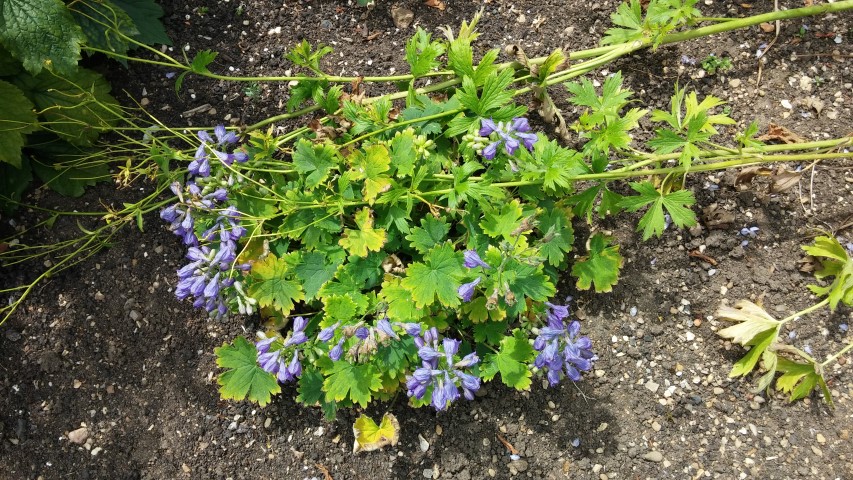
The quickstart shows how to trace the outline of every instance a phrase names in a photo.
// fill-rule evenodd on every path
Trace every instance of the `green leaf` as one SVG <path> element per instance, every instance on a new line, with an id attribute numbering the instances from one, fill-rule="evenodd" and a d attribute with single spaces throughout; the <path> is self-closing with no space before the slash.
<path id="1" fill-rule="evenodd" d="M 298 380 L 298 394 L 295 400 L 308 406 L 315 406 L 325 401 L 325 394 L 322 389 L 324 377 L 320 371 L 315 366 L 306 366 Z"/>
<path id="2" fill-rule="evenodd" d="M 404 237 L 411 242 L 411 246 L 420 253 L 424 254 L 437 245 L 442 243 L 450 230 L 450 226 L 443 217 L 436 218 L 430 215 L 428 215 L 421 219 L 420 226 L 412 229 L 410 234 Z"/>
<path id="3" fill-rule="evenodd" d="M 630 3 L 622 3 L 611 16 L 611 20 L 613 24 L 623 28 L 611 28 L 606 31 L 605 37 L 601 39 L 601 45 L 609 45 L 626 43 L 643 38 L 644 34 L 643 27 L 643 20 L 641 4 L 639 0 L 631 0 Z"/>
<path id="4" fill-rule="evenodd" d="M 696 203 L 692 192 L 684 190 L 675 191 L 664 195 L 656 189 L 650 182 L 634 182 L 630 183 L 631 188 L 640 194 L 636 196 L 623 197 L 619 205 L 629 211 L 636 211 L 650 204 L 649 209 L 639 221 L 637 230 L 643 230 L 643 240 L 647 240 L 653 235 L 660 236 L 666 227 L 664 208 L 670 216 L 673 223 L 680 228 L 696 225 L 696 218 L 694 212 L 687 207 Z"/>
<path id="5" fill-rule="evenodd" d="M 513 233 L 522 224 L 523 211 L 519 200 L 515 199 L 510 202 L 504 204 L 499 212 L 492 212 L 486 213 L 480 225 L 485 233 L 494 238 L 502 238 L 508 240 L 513 239 Z"/>
<path id="6" fill-rule="evenodd" d="M 820 296 L 828 296 L 830 309 L 834 311 L 837 307 L 839 302 L 849 306 L 853 306 L 853 259 L 845 248 L 834 237 L 826 236 L 816 237 L 813 245 L 801 247 L 810 255 L 819 259 L 822 268 L 815 270 L 815 276 L 819 279 L 834 277 L 830 285 L 823 287 L 815 285 L 809 285 L 809 289 L 814 293 Z"/>
<path id="7" fill-rule="evenodd" d="M 364 147 L 364 151 L 360 150 L 356 150 L 347 158 L 351 168 L 348 172 L 349 178 L 353 180 L 363 180 L 364 184 L 362 192 L 364 200 L 372 204 L 378 195 L 388 190 L 391 185 L 390 178 L 382 173 L 388 172 L 391 159 L 387 147 L 381 144 L 375 144 Z"/>
<path id="8" fill-rule="evenodd" d="M 420 27 L 418 27 L 416 32 L 413 36 L 406 44 L 405 52 L 406 60 L 409 64 L 411 68 L 411 72 L 414 77 L 420 77 L 441 66 L 438 59 L 445 51 L 444 43 L 431 41 L 431 35 Z"/>
<path id="9" fill-rule="evenodd" d="M 590 79 L 584 78 L 580 82 L 571 82 L 566 84 L 567 90 L 574 95 L 568 100 L 575 105 L 589 107 L 593 111 L 588 118 L 589 122 L 595 124 L 602 124 L 606 121 L 612 121 L 617 119 L 621 110 L 628 102 L 632 94 L 630 90 L 622 89 L 623 78 L 620 71 L 607 78 L 602 88 L 602 96 L 598 95 Z"/>
<path id="10" fill-rule="evenodd" d="M 424 263 L 416 262 L 407 267 L 406 276 L 402 281 L 402 286 L 411 293 L 411 297 L 417 307 L 422 308 L 433 304 L 436 297 L 441 304 L 447 307 L 455 307 L 461 303 L 456 290 L 460 285 L 460 280 L 465 273 L 462 267 L 462 260 L 460 254 L 454 251 L 453 247 L 449 242 L 434 247 L 424 255 Z"/>
<path id="11" fill-rule="evenodd" d="M 373 364 L 354 364 L 344 361 L 339 361 L 334 363 L 323 385 L 326 394 L 325 398 L 327 402 L 338 402 L 348 399 L 364 408 L 369 404 L 373 392 L 379 391 L 382 386 L 380 371 Z"/>
<path id="12" fill-rule="evenodd" d="M 72 14 L 84 33 L 90 46 L 122 55 L 126 55 L 132 44 L 122 38 L 119 33 L 131 37 L 139 34 L 134 22 L 126 12 L 108 0 L 87 0 L 75 2 L 70 5 Z M 126 65 L 126 60 L 121 58 L 116 59 Z"/>
<path id="13" fill-rule="evenodd" d="M 310 190 L 316 187 L 326 180 L 330 170 L 337 167 L 338 163 L 338 153 L 336 148 L 330 144 L 321 144 L 315 145 L 309 140 L 302 138 L 297 143 L 296 148 L 293 154 L 293 160 L 294 168 L 302 175 L 309 174 L 304 178 L 306 188 Z"/>
<path id="14" fill-rule="evenodd" d="M 751 345 L 751 349 L 747 352 L 745 356 L 740 359 L 734 364 L 732 369 L 729 374 L 729 378 L 748 375 L 754 368 L 759 360 L 767 350 L 767 349 L 777 337 L 777 330 L 767 330 L 754 336 L 748 345 Z"/>
<path id="15" fill-rule="evenodd" d="M 112 0 L 112 3 L 119 7 L 129 15 L 136 27 L 139 33 L 134 38 L 143 44 L 150 45 L 160 44 L 172 46 L 172 42 L 166 33 L 165 29 L 160 19 L 163 15 L 163 9 L 153 0 Z"/>
<path id="16" fill-rule="evenodd" d="M 310 69 L 317 73 L 321 73 L 319 63 L 323 57 L 333 52 L 332 48 L 319 43 L 317 49 L 313 50 L 307 41 L 304 40 L 292 49 L 285 57 L 297 65 Z"/>
<path id="17" fill-rule="evenodd" d="M 83 167 L 58 167 L 52 164 L 42 163 L 41 159 L 52 161 L 52 157 L 42 157 L 37 151 L 33 153 L 32 169 L 41 180 L 53 190 L 65 196 L 76 197 L 83 195 L 86 187 L 93 186 L 99 181 L 109 180 L 110 174 L 107 165 L 103 163 L 96 163 Z M 62 144 L 68 146 L 67 142 Z"/>
<path id="18" fill-rule="evenodd" d="M 256 402 L 262 407 L 268 404 L 271 399 L 271 395 L 280 393 L 281 389 L 274 375 L 261 369 L 257 362 L 257 351 L 254 345 L 240 335 L 231 345 L 226 343 L 215 349 L 217 366 L 227 370 L 218 376 L 217 381 L 221 387 L 219 391 L 222 398 L 239 401 L 247 398 L 251 401 Z"/>
<path id="19" fill-rule="evenodd" d="M 832 397 L 823 377 L 819 372 L 817 366 L 813 363 L 802 363 L 791 361 L 779 356 L 777 367 L 778 371 L 783 372 L 782 376 L 778 378 L 776 386 L 782 392 L 790 394 L 789 401 L 794 401 L 808 396 L 814 389 L 819 384 L 829 405 L 833 404 Z"/>
<path id="20" fill-rule="evenodd" d="M 407 336 L 399 340 L 390 339 L 387 344 L 380 344 L 374 355 L 375 362 L 391 379 L 404 379 L 404 374 L 409 371 L 410 360 L 417 357 L 417 348 L 412 337 Z"/>
<path id="21" fill-rule="evenodd" d="M 390 147 L 391 153 L 391 167 L 395 174 L 398 178 L 410 176 L 414 173 L 414 165 L 418 158 L 418 154 L 414 147 L 415 136 L 414 131 L 407 130 L 399 133 L 392 139 Z"/>
<path id="22" fill-rule="evenodd" d="M 34 75 L 39 74 L 44 68 L 62 74 L 73 74 L 77 68 L 77 63 L 80 58 L 80 45 L 85 42 L 85 36 L 73 18 L 70 11 L 61 0 L 1 0 L 0 5 L 0 42 L 12 55 L 21 60 L 25 69 Z"/>
<path id="23" fill-rule="evenodd" d="M 119 106 L 117 102 L 110 94 L 110 85 L 100 74 L 83 68 L 78 68 L 69 74 L 62 76 L 58 76 L 48 71 L 44 71 L 35 76 L 22 74 L 14 78 L 13 82 L 33 103 L 44 118 L 50 129 L 63 139 L 74 145 L 91 146 L 101 133 L 108 131 L 117 123 Z"/>
<path id="24" fill-rule="evenodd" d="M 540 254 L 545 257 L 552 266 L 559 267 L 564 261 L 567 253 L 571 251 L 574 240 L 573 230 L 570 218 L 563 210 L 553 206 L 551 209 L 546 211 L 538 217 L 539 223 L 537 227 L 542 236 L 540 250 Z"/>
<path id="25" fill-rule="evenodd" d="M 473 331 L 475 341 L 482 343 L 485 342 L 490 344 L 497 345 L 505 336 L 508 321 L 504 320 L 505 321 L 489 321 L 475 324 L 472 329 Z"/>
<path id="26" fill-rule="evenodd" d="M 21 150 L 25 143 L 25 135 L 34 132 L 38 127 L 36 114 L 33 110 L 34 106 L 17 87 L 7 82 L 0 80 L 0 96 L 3 100 L 3 106 L 0 110 L 0 162 L 8 163 L 19 169 L 22 169 L 22 157 Z"/>
<path id="27" fill-rule="evenodd" d="M 374 220 L 371 215 L 371 210 L 365 207 L 355 214 L 355 222 L 359 229 L 356 230 L 345 228 L 343 234 L 338 243 L 351 254 L 361 257 L 367 256 L 369 251 L 379 251 L 385 243 L 386 239 L 386 233 L 384 229 L 373 229 Z"/>
<path id="28" fill-rule="evenodd" d="M 573 177 L 584 172 L 581 167 L 582 157 L 577 151 L 567 149 L 559 145 L 557 141 L 540 138 L 534 145 L 533 158 L 541 164 L 541 170 L 533 173 L 542 179 L 545 188 L 555 193 L 570 192 L 573 187 Z"/>
<path id="29" fill-rule="evenodd" d="M 285 259 L 277 257 L 271 253 L 266 258 L 256 261 L 252 266 L 248 293 L 252 298 L 256 299 L 261 307 L 272 307 L 277 309 L 283 314 L 287 314 L 294 308 L 294 302 L 305 300 L 305 295 L 300 283 L 292 278 L 293 274 Z"/>
<path id="30" fill-rule="evenodd" d="M 498 353 L 487 355 L 482 373 L 484 380 L 489 381 L 498 373 L 500 373 L 502 382 L 508 386 L 520 390 L 528 390 L 532 382 L 532 373 L 528 366 L 535 356 L 535 352 L 529 342 L 525 333 L 520 329 L 515 329 L 512 336 L 505 336 L 501 341 Z"/>
<path id="31" fill-rule="evenodd" d="M 577 277 L 576 287 L 581 290 L 588 290 L 593 285 L 597 293 L 609 292 L 618 281 L 619 272 L 623 264 L 623 259 L 619 252 L 619 245 L 608 246 L 610 238 L 603 234 L 597 232 L 589 241 L 589 251 L 587 256 L 576 261 L 572 268 L 572 275 Z"/>
<path id="32" fill-rule="evenodd" d="M 314 299 L 322 286 L 327 282 L 333 278 L 340 262 L 326 263 L 327 254 L 318 252 L 307 252 L 302 255 L 302 262 L 294 268 L 295 275 L 302 281 L 302 287 L 304 291 L 306 302 Z"/>
<path id="33" fill-rule="evenodd" d="M 383 416 L 380 424 L 378 425 L 369 417 L 363 413 L 354 423 L 353 428 L 353 432 L 355 436 L 355 443 L 353 449 L 353 453 L 357 453 L 361 451 L 373 451 L 389 445 L 394 447 L 398 443 L 400 427 L 398 422 L 395 416 L 386 412 Z"/>
<path id="34" fill-rule="evenodd" d="M 400 279 L 393 278 L 385 281 L 382 285 L 382 289 L 378 297 L 387 304 L 386 316 L 393 322 L 418 322 L 424 317 L 424 310 L 416 306 L 412 300 L 412 296 L 410 291 L 402 287 Z"/>
<path id="35" fill-rule="evenodd" d="M 552 297 L 556 293 L 556 289 L 554 285 L 544 273 L 542 265 L 532 265 L 512 260 L 505 265 L 505 280 L 508 284 L 510 289 L 516 296 L 518 301 L 524 297 L 530 298 L 531 300 L 541 302 L 545 301 Z"/>

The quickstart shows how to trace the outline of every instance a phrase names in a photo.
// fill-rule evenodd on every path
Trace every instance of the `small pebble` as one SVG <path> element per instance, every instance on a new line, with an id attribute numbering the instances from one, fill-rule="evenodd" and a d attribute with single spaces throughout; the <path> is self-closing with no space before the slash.
<path id="1" fill-rule="evenodd" d="M 88 428 L 82 427 L 68 433 L 68 439 L 73 443 L 77 444 L 81 444 L 85 443 L 89 436 Z"/>
<path id="2" fill-rule="evenodd" d="M 663 456 L 661 452 L 657 451 L 651 451 L 643 455 L 643 459 L 647 460 L 648 461 L 658 463 L 662 461 L 663 461 Z"/>
<path id="3" fill-rule="evenodd" d="M 420 451 L 425 453 L 429 450 L 430 444 L 423 436 L 419 434 L 418 436 L 419 446 Z"/>

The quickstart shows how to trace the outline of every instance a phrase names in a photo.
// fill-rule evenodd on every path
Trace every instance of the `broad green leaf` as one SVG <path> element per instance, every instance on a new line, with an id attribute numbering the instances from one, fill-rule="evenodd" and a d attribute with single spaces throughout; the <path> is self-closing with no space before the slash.
<path id="1" fill-rule="evenodd" d="M 482 372 L 483 379 L 488 381 L 494 378 L 496 374 L 500 373 L 502 382 L 508 386 L 520 390 L 528 390 L 531 384 L 532 373 L 528 367 L 531 363 L 536 354 L 522 329 L 515 329 L 512 336 L 506 336 L 501 339 L 499 353 L 487 355 Z"/>
<path id="2" fill-rule="evenodd" d="M 477 324 L 484 322 L 495 322 L 500 321 L 506 318 L 507 313 L 504 309 L 499 307 L 490 309 L 486 307 L 487 298 L 484 296 L 477 296 L 462 306 L 462 311 L 464 318 L 472 323 Z"/>
<path id="3" fill-rule="evenodd" d="M 371 210 L 365 207 L 355 214 L 355 221 L 358 229 L 356 230 L 345 228 L 343 234 L 338 243 L 347 250 L 350 254 L 362 257 L 368 256 L 368 251 L 380 251 L 386 240 L 386 233 L 384 229 L 373 229 L 374 221 L 371 214 Z"/>
<path id="4" fill-rule="evenodd" d="M 416 306 L 412 300 L 412 296 L 411 292 L 400 285 L 401 279 L 392 278 L 383 282 L 379 297 L 380 299 L 387 304 L 386 316 L 393 322 L 419 322 L 424 315 L 424 310 Z"/>
<path id="5" fill-rule="evenodd" d="M 110 85 L 100 74 L 80 67 L 71 73 L 60 77 L 46 70 L 35 76 L 22 74 L 14 78 L 13 82 L 35 105 L 45 120 L 44 126 L 48 127 L 61 138 L 74 145 L 91 146 L 101 133 L 108 131 L 117 123 L 120 114 L 117 101 L 109 94 Z"/>
<path id="6" fill-rule="evenodd" d="M 428 215 L 421 219 L 420 226 L 412 229 L 410 234 L 405 237 L 410 242 L 412 247 L 420 253 L 424 254 L 437 245 L 441 244 L 445 239 L 450 229 L 450 226 L 443 217 L 436 218 L 431 215 Z"/>
<path id="7" fill-rule="evenodd" d="M 355 180 L 364 180 L 364 186 L 362 191 L 363 197 L 366 201 L 372 204 L 378 195 L 388 190 L 391 185 L 389 176 L 382 174 L 388 171 L 391 160 L 387 147 L 381 144 L 375 144 L 364 147 L 364 151 L 360 150 L 356 150 L 347 158 L 351 168 L 348 173 L 350 179 Z"/>
<path id="8" fill-rule="evenodd" d="M 545 187 L 555 193 L 570 192 L 573 188 L 573 177 L 584 172 L 581 166 L 582 156 L 577 152 L 560 146 L 557 141 L 541 138 L 534 145 L 533 158 L 541 164 L 541 170 L 534 174 L 539 175 Z"/>
<path id="9" fill-rule="evenodd" d="M 610 239 L 605 234 L 597 233 L 589 241 L 589 250 L 587 256 L 577 260 L 572 268 L 572 275 L 577 278 L 576 287 L 581 290 L 589 290 L 593 285 L 597 294 L 611 291 L 613 286 L 618 282 L 619 272 L 623 264 L 623 259 L 619 252 L 619 245 L 608 246 Z"/>
<path id="10" fill-rule="evenodd" d="M 0 80 L 0 96 L 3 100 L 3 106 L 0 110 L 0 162 L 8 163 L 19 169 L 22 169 L 22 161 L 21 150 L 25 143 L 25 135 L 34 132 L 38 127 L 36 114 L 33 110 L 34 106 L 17 87 L 7 82 Z"/>
<path id="11" fill-rule="evenodd" d="M 326 263 L 327 254 L 317 252 L 308 252 L 303 254 L 301 263 L 294 268 L 295 275 L 302 281 L 302 287 L 304 291 L 306 300 L 309 301 L 315 298 L 320 289 L 325 283 L 333 278 L 340 263 Z"/>
<path id="12" fill-rule="evenodd" d="M 433 247 L 424 257 L 424 262 L 413 263 L 407 268 L 406 277 L 402 281 L 402 286 L 411 293 L 411 297 L 417 307 L 422 308 L 433 304 L 436 298 L 443 305 L 447 307 L 454 307 L 460 304 L 457 290 L 460 285 L 460 280 L 465 274 L 462 265 L 461 255 L 454 251 L 452 244 L 447 243 Z"/>
<path id="13" fill-rule="evenodd" d="M 777 337 L 777 331 L 772 329 L 756 334 L 749 343 L 751 347 L 749 351 L 739 360 L 734 364 L 732 369 L 729 374 L 730 378 L 747 375 L 753 370 L 762 356 Z"/>
<path id="14" fill-rule="evenodd" d="M 669 214 L 673 223 L 680 228 L 696 225 L 696 218 L 694 212 L 687 207 L 694 204 L 695 200 L 691 192 L 684 190 L 675 191 L 664 195 L 657 190 L 649 181 L 645 182 L 634 182 L 630 183 L 631 188 L 640 194 L 636 196 L 629 196 L 623 197 L 619 205 L 629 211 L 636 211 L 645 206 L 650 205 L 649 209 L 639 221 L 637 230 L 643 230 L 643 240 L 648 240 L 652 235 L 661 236 L 666 226 L 664 208 Z"/>
<path id="15" fill-rule="evenodd" d="M 529 298 L 534 301 L 541 302 L 546 301 L 556 293 L 556 288 L 550 280 L 543 272 L 542 265 L 532 265 L 514 260 L 506 262 L 504 274 L 504 281 L 508 284 L 510 289 L 516 297 L 516 302 L 521 302 L 524 297 Z"/>
<path id="16" fill-rule="evenodd" d="M 331 169 L 337 167 L 338 163 L 338 156 L 337 149 L 332 145 L 327 144 L 315 145 L 309 140 L 303 138 L 298 141 L 293 154 L 293 163 L 296 170 L 302 175 L 308 174 L 304 181 L 306 189 L 312 189 L 316 187 L 326 180 Z"/>
<path id="17" fill-rule="evenodd" d="M 622 3 L 617 9 L 617 11 L 611 14 L 611 20 L 613 24 L 618 26 L 607 30 L 605 36 L 601 40 L 601 45 L 609 45 L 626 43 L 643 38 L 644 34 L 643 27 L 643 20 L 641 4 L 639 0 L 630 0 L 630 2 Z"/>
<path id="18" fill-rule="evenodd" d="M 324 306 L 324 327 L 331 325 L 338 321 L 345 324 L 355 317 L 358 312 L 358 307 L 354 301 L 350 296 L 336 295 L 331 295 L 323 298 Z"/>
<path id="19" fill-rule="evenodd" d="M 88 45 L 99 49 L 116 53 L 124 56 L 132 47 L 130 43 L 121 37 L 118 32 L 129 37 L 133 37 L 139 34 L 134 22 L 126 12 L 108 0 L 82 0 L 69 5 L 73 16 L 80 26 L 86 37 Z M 126 65 L 126 60 L 122 58 L 115 59 Z"/>
<path id="20" fill-rule="evenodd" d="M 7 163 L 0 163 L 0 192 L 14 202 L 20 201 L 23 193 L 29 186 L 33 178 L 32 173 L 32 169 L 28 158 L 26 155 L 21 158 L 21 168 L 17 168 Z M 10 215 L 18 208 L 18 205 L 0 198 L 0 213 L 4 213 Z"/>
<path id="21" fill-rule="evenodd" d="M 542 236 L 540 250 L 541 255 L 545 256 L 551 265 L 557 267 L 561 265 L 565 259 L 567 253 L 571 251 L 574 240 L 573 230 L 570 218 L 563 210 L 557 207 L 551 207 L 538 217 L 538 222 L 537 229 Z"/>
<path id="22" fill-rule="evenodd" d="M 55 165 L 42 163 L 39 159 L 51 160 L 51 157 L 43 157 L 34 152 L 31 164 L 33 172 L 48 186 L 53 190 L 65 196 L 76 197 L 83 195 L 86 187 L 93 186 L 100 181 L 104 181 L 110 179 L 110 174 L 107 164 L 97 163 L 84 167 L 56 167 Z"/>
<path id="23" fill-rule="evenodd" d="M 324 381 L 323 388 L 326 393 L 325 398 L 327 402 L 338 402 L 348 399 L 364 408 L 369 404 L 373 392 L 377 391 L 382 387 L 381 374 L 373 364 L 353 364 L 346 361 L 337 361 L 332 367 Z"/>
<path id="24" fill-rule="evenodd" d="M 515 199 L 510 202 L 504 204 L 501 208 L 499 212 L 495 211 L 486 213 L 480 225 L 485 233 L 494 238 L 502 238 L 507 240 L 511 240 L 515 231 L 521 226 L 523 214 L 523 211 L 519 200 Z"/>
<path id="25" fill-rule="evenodd" d="M 411 336 L 406 336 L 398 340 L 391 339 L 385 344 L 381 344 L 378 346 L 374 356 L 375 361 L 382 371 L 392 379 L 404 379 L 404 374 L 409 371 L 409 367 L 411 360 L 417 358 L 417 348 Z"/>
<path id="26" fill-rule="evenodd" d="M 298 394 L 295 400 L 308 406 L 313 406 L 317 405 L 325 400 L 325 394 L 322 389 L 324 377 L 320 371 L 314 365 L 305 367 L 298 381 Z"/>
<path id="27" fill-rule="evenodd" d="M 134 38 L 143 44 L 150 45 L 160 44 L 172 46 L 172 44 L 160 19 L 163 15 L 163 9 L 153 0 L 113 0 L 111 2 L 126 12 L 130 17 L 134 23 L 139 33 Z"/>
<path id="28" fill-rule="evenodd" d="M 219 375 L 217 380 L 220 386 L 220 394 L 223 399 L 229 399 L 239 401 L 247 398 L 251 401 L 256 402 L 262 407 L 268 404 L 271 399 L 271 395 L 280 393 L 281 389 L 274 375 L 261 369 L 257 362 L 257 351 L 254 345 L 240 335 L 230 345 L 226 343 L 215 349 L 217 366 L 227 370 Z"/>
<path id="29" fill-rule="evenodd" d="M 247 294 L 256 299 L 261 307 L 273 307 L 277 309 L 283 314 L 287 314 L 294 308 L 294 303 L 306 299 L 301 285 L 297 280 L 293 279 L 294 273 L 283 258 L 279 258 L 271 253 L 264 259 L 254 262 L 249 278 L 250 282 Z"/>
<path id="30" fill-rule="evenodd" d="M 482 343 L 486 343 L 496 345 L 505 337 L 507 326 L 507 321 L 503 320 L 504 321 L 491 321 L 475 324 L 472 328 L 475 341 Z"/>
<path id="31" fill-rule="evenodd" d="M 71 75 L 77 70 L 77 63 L 80 58 L 80 45 L 85 42 L 85 36 L 73 18 L 70 11 L 61 0 L 1 0 L 0 5 L 0 42 L 12 55 L 21 60 L 25 69 L 33 75 L 37 75 L 45 68 L 56 73 Z"/>
<path id="32" fill-rule="evenodd" d="M 399 442 L 399 424 L 395 416 L 386 412 L 383 416 L 380 424 L 378 425 L 369 417 L 363 413 L 354 423 L 353 428 L 353 433 L 355 437 L 355 443 L 353 449 L 353 453 L 357 453 L 363 451 L 374 451 L 389 445 L 394 446 Z"/>

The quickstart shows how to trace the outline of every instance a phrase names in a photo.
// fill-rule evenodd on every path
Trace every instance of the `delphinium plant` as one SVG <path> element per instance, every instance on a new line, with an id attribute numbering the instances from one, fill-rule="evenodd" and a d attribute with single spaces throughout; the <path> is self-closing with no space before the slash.
<path id="1" fill-rule="evenodd" d="M 610 291 L 617 284 L 622 262 L 619 245 L 601 231 L 575 240 L 573 220 L 590 221 L 627 211 L 645 211 L 637 226 L 644 239 L 661 234 L 669 222 L 680 228 L 696 224 L 693 193 L 683 188 L 689 173 L 776 162 L 850 157 L 837 149 L 851 138 L 775 146 L 755 141 L 756 125 L 736 136 L 734 148 L 720 145 L 718 126 L 735 124 L 721 109 L 722 100 L 677 88 L 666 111 L 638 108 L 618 71 L 599 88 L 580 76 L 635 51 L 763 22 L 852 8 L 853 0 L 689 28 L 701 20 L 693 1 L 653 0 L 645 14 L 637 1 L 620 7 L 601 47 L 578 52 L 555 51 L 543 58 L 529 59 L 519 47 L 508 47 L 513 61 L 498 64 L 499 50 L 490 50 L 475 64 L 476 19 L 439 39 L 419 29 L 405 47 L 411 73 L 393 76 L 348 78 L 324 74 L 321 63 L 332 48 L 299 44 L 286 56 L 303 75 L 287 77 L 226 77 L 209 71 L 216 52 L 204 51 L 185 64 L 153 49 L 147 62 L 179 70 L 177 89 L 187 74 L 244 82 L 295 81 L 285 113 L 245 127 L 239 135 L 220 126 L 190 138 L 166 128 L 163 138 L 153 131 L 147 146 L 161 186 L 176 194 L 160 215 L 187 247 L 187 263 L 178 272 L 177 294 L 217 318 L 230 314 L 260 312 L 265 321 L 256 336 L 240 337 L 216 349 L 222 397 L 267 404 L 284 383 L 294 383 L 299 403 L 320 406 L 330 419 L 339 409 L 407 395 L 410 404 L 444 410 L 463 398 L 471 399 L 483 383 L 499 379 L 509 387 L 527 391 L 538 377 L 548 386 L 578 380 L 595 362 L 595 349 L 555 287 L 562 273 L 569 270 L 579 290 Z M 529 111 L 515 99 L 529 93 L 539 114 L 571 148 L 531 126 Z M 555 86 L 567 90 L 569 103 L 582 110 L 578 118 L 568 120 L 548 89 Z M 369 98 L 364 87 L 377 81 L 400 85 L 401 92 Z M 274 134 L 273 123 L 309 115 L 317 116 L 289 133 Z M 645 117 L 654 125 L 654 137 L 643 145 L 631 136 Z M 634 195 L 621 195 L 614 184 L 626 180 Z M 375 435 L 384 427 L 361 423 Z"/>

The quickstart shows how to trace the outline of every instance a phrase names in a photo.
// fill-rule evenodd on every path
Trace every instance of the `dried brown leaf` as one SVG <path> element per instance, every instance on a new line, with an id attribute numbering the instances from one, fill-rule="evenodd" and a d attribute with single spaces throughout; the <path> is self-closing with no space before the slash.
<path id="1" fill-rule="evenodd" d="M 768 130 L 767 134 L 757 137 L 757 140 L 764 142 L 774 141 L 789 144 L 805 142 L 805 139 L 783 126 L 772 123 L 768 124 Z"/>
<path id="2" fill-rule="evenodd" d="M 772 174 L 772 170 L 768 167 L 756 166 L 745 168 L 738 173 L 733 184 L 737 186 L 750 183 L 757 176 L 769 176 Z"/>
<path id="3" fill-rule="evenodd" d="M 779 171 L 771 176 L 772 182 L 771 193 L 778 193 L 786 191 L 792 188 L 798 184 L 801 176 L 801 172 L 790 171 L 781 168 Z"/>
<path id="4" fill-rule="evenodd" d="M 435 8 L 441 11 L 443 11 L 447 8 L 444 2 L 440 0 L 425 0 L 424 4 L 430 7 Z"/>

